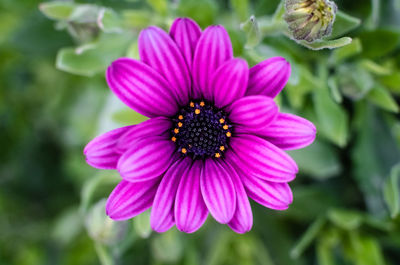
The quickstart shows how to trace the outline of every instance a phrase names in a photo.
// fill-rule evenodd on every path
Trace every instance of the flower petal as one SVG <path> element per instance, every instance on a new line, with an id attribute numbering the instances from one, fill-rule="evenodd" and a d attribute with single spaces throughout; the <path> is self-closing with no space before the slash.
<path id="1" fill-rule="evenodd" d="M 243 135 L 231 138 L 231 147 L 233 151 L 226 152 L 225 156 L 229 160 L 231 164 L 235 164 L 242 169 L 247 172 L 252 176 L 275 182 L 288 182 L 294 179 L 295 175 L 298 171 L 298 168 L 294 160 L 286 153 L 272 144 L 265 140 L 253 135 Z"/>
<path id="2" fill-rule="evenodd" d="M 229 222 L 232 218 L 235 212 L 236 208 L 236 194 L 234 186 L 230 176 L 226 169 L 221 165 L 210 158 L 205 161 L 205 168 L 202 173 L 200 185 L 202 194 L 206 205 L 212 216 L 219 222 L 224 224 Z"/>
<path id="3" fill-rule="evenodd" d="M 164 232 L 171 228 L 174 224 L 174 208 L 173 208 L 178 187 L 183 173 L 189 169 L 191 164 L 191 158 L 185 158 L 185 159 L 176 161 L 168 170 L 163 177 L 161 182 L 157 190 L 154 200 L 151 212 L 151 216 L 150 221 L 152 229 L 159 233 Z"/>
<path id="4" fill-rule="evenodd" d="M 212 87 L 213 99 L 217 107 L 221 108 L 226 106 L 238 99 L 244 96 L 247 86 L 249 74 L 248 63 L 244 60 L 239 58 L 235 58 L 221 64 L 214 74 L 212 80 Z"/>
<path id="5" fill-rule="evenodd" d="M 235 133 L 257 132 L 266 127 L 277 117 L 278 113 L 278 107 L 271 97 L 264 96 L 248 96 L 240 99 L 234 102 L 229 108 L 231 111 L 229 116 L 230 121 L 238 125 L 235 129 Z"/>
<path id="6" fill-rule="evenodd" d="M 137 125 L 132 126 L 130 130 L 129 130 L 120 137 L 117 143 L 116 147 L 120 153 L 122 153 L 129 149 L 132 144 L 137 140 L 142 137 L 165 135 L 172 126 L 170 119 L 163 117 L 157 117 L 145 121 Z"/>
<path id="7" fill-rule="evenodd" d="M 171 141 L 161 136 L 155 136 L 137 140 L 131 145 L 130 149 L 123 154 L 118 162 L 117 168 L 122 178 L 128 181 L 135 182 L 148 180 L 156 178 L 163 174 L 176 159 L 173 155 L 175 148 L 175 144 Z"/>
<path id="8" fill-rule="evenodd" d="M 290 76 L 291 72 L 291 68 L 289 63 L 284 58 L 280 57 L 273 57 L 258 64 L 254 66 L 250 69 L 249 83 L 246 95 L 263 95 L 271 97 L 275 97 L 283 88 L 286 84 Z"/>
<path id="9" fill-rule="evenodd" d="M 130 131 L 134 126 L 125 126 L 127 127 L 118 128 L 98 136 L 88 143 L 84 149 L 84 154 L 86 157 L 86 162 L 93 167 L 101 169 L 116 169 L 117 163 L 121 155 L 116 149 L 117 142 L 123 134 Z"/>
<path id="10" fill-rule="evenodd" d="M 194 52 L 199 38 L 201 34 L 201 29 L 196 22 L 189 18 L 177 18 L 173 23 L 170 29 L 170 34 L 179 48 L 183 55 L 188 66 L 189 71 L 191 69 L 193 60 Z"/>
<path id="11" fill-rule="evenodd" d="M 149 66 L 139 61 L 127 58 L 120 58 L 112 63 L 107 70 L 106 77 L 110 89 L 128 106 L 134 110 L 148 117 L 165 116 L 172 116 L 177 112 L 178 108 L 175 98 L 168 83 L 162 76 Z"/>
<path id="12" fill-rule="evenodd" d="M 175 202 L 175 206 L 174 211 L 176 226 L 178 230 L 188 233 L 194 232 L 200 228 L 205 221 L 208 215 L 208 211 L 203 199 L 200 189 L 200 179 L 201 173 L 203 169 L 204 164 L 201 160 L 197 160 L 193 162 L 192 167 L 186 171 L 183 175 L 179 184 Z"/>
<path id="13" fill-rule="evenodd" d="M 106 206 L 106 213 L 111 219 L 116 220 L 124 220 L 132 218 L 137 215 L 148 209 L 152 204 L 157 188 L 159 180 L 153 180 L 135 183 L 127 182 L 129 181 L 122 180 L 114 189 L 110 195 L 107 201 Z"/>
<path id="14" fill-rule="evenodd" d="M 138 38 L 139 52 L 140 57 L 143 62 L 150 66 L 162 75 L 167 80 L 171 87 L 177 98 L 177 102 L 181 105 L 187 104 L 189 97 L 189 93 L 191 89 L 191 81 L 188 68 L 182 54 L 176 44 L 166 32 L 159 28 L 154 26 L 151 26 L 143 30 L 142 30 Z"/>
<path id="15" fill-rule="evenodd" d="M 220 25 L 213 25 L 215 26 L 210 26 L 204 30 L 199 40 L 195 51 L 192 70 L 194 87 L 194 98 L 199 98 L 203 97 L 206 99 L 211 100 L 212 95 L 211 90 L 211 78 L 216 69 L 224 62 L 232 58 L 233 54 L 231 42 L 228 34 L 224 27 Z"/>
<path id="16" fill-rule="evenodd" d="M 305 119 L 295 115 L 291 114 L 280 113 L 275 121 L 270 124 L 266 129 L 260 130 L 257 134 L 262 137 L 266 139 L 273 144 L 282 149 L 287 150 L 299 149 L 309 145 L 313 142 L 316 136 L 316 129 L 314 125 L 309 121 Z"/>
<path id="17" fill-rule="evenodd" d="M 230 221 L 228 225 L 232 230 L 238 233 L 244 233 L 250 231 L 252 227 L 253 221 L 253 217 L 250 203 L 248 197 L 241 180 L 236 171 L 231 165 L 225 163 L 225 168 L 229 173 L 231 177 L 235 188 L 237 200 L 236 203 L 236 209 L 235 213 Z"/>
<path id="18" fill-rule="evenodd" d="M 292 191 L 287 183 L 279 183 L 267 181 L 259 178 L 251 177 L 242 177 L 243 183 L 250 198 L 251 198 L 258 203 L 266 207 L 276 210 L 286 210 L 293 200 Z"/>

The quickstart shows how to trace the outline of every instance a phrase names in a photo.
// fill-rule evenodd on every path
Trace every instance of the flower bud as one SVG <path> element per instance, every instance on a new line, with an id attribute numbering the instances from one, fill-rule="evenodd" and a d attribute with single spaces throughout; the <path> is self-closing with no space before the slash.
<path id="1" fill-rule="evenodd" d="M 286 9 L 284 18 L 288 25 L 294 39 L 299 40 L 304 40 L 308 42 L 312 42 L 327 36 L 331 35 L 332 28 L 337 10 L 337 6 L 334 2 L 327 0 L 285 0 L 285 7 Z"/>

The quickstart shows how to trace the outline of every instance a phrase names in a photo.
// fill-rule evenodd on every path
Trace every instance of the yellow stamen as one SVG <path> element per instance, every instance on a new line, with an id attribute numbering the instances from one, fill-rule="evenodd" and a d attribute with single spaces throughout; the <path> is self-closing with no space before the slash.
<path id="1" fill-rule="evenodd" d="M 231 133 L 229 132 L 227 132 L 226 135 L 227 137 L 231 137 Z"/>
<path id="2" fill-rule="evenodd" d="M 195 107 L 194 102 L 190 102 L 190 107 L 194 107 L 194 105 Z"/>
<path id="3" fill-rule="evenodd" d="M 200 104 L 201 107 L 204 107 L 205 106 L 205 102 L 203 101 L 201 101 Z"/>
<path id="4" fill-rule="evenodd" d="M 221 156 L 220 153 L 215 153 L 215 157 L 218 158 L 222 157 Z"/>
<path id="5" fill-rule="evenodd" d="M 171 140 L 174 142 L 176 142 L 177 138 L 176 140 L 176 137 L 172 137 Z"/>
<path id="6" fill-rule="evenodd" d="M 228 125 L 224 125 L 223 128 L 225 130 L 226 130 L 230 127 Z"/>
<path id="7" fill-rule="evenodd" d="M 220 146 L 219 150 L 220 148 L 220 151 L 224 151 L 225 149 L 225 147 L 224 146 Z"/>
<path id="8" fill-rule="evenodd" d="M 175 134 L 178 134 L 179 133 L 179 129 L 177 128 L 175 128 L 174 131 Z"/>
<path id="9" fill-rule="evenodd" d="M 178 124 L 178 127 L 182 127 L 183 125 L 182 121 L 181 123 L 180 121 Z"/>
<path id="10" fill-rule="evenodd" d="M 222 117 L 219 121 L 222 125 L 225 121 Z"/>
<path id="11" fill-rule="evenodd" d="M 179 115 L 178 118 L 180 120 L 184 119 L 183 118 L 183 115 Z"/>
<path id="12" fill-rule="evenodd" d="M 195 114 L 200 114 L 200 109 L 195 109 Z"/>
<path id="13" fill-rule="evenodd" d="M 184 155 L 185 154 L 187 153 L 187 149 L 186 148 L 182 148 L 181 151 Z"/>

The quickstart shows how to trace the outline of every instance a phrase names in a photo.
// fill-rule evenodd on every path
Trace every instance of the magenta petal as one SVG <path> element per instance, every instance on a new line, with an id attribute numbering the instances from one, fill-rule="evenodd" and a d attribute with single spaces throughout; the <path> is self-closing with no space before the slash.
<path id="1" fill-rule="evenodd" d="M 129 149 L 132 144 L 137 140 L 142 137 L 157 136 L 166 135 L 166 132 L 170 129 L 172 125 L 170 119 L 163 117 L 157 117 L 145 121 L 137 125 L 132 126 L 132 128 L 121 136 L 117 143 L 117 148 L 120 153 L 122 153 Z"/>
<path id="2" fill-rule="evenodd" d="M 201 160 L 197 160 L 193 162 L 192 167 L 184 173 L 179 184 L 175 202 L 175 206 L 174 210 L 176 226 L 178 230 L 188 233 L 194 232 L 200 228 L 205 221 L 208 215 L 208 211 L 203 199 L 200 189 L 200 179 L 201 173 L 203 169 L 204 164 Z"/>
<path id="3" fill-rule="evenodd" d="M 191 68 L 195 49 L 199 38 L 201 34 L 201 29 L 196 22 L 189 18 L 177 18 L 173 23 L 170 29 L 170 34 L 172 38 L 180 49 L 183 55 L 190 71 Z"/>
<path id="4" fill-rule="evenodd" d="M 132 218 L 146 210 L 151 206 L 156 192 L 159 181 L 157 180 L 146 181 L 144 182 L 133 183 L 123 180 L 114 188 L 107 201 L 106 206 L 106 212 L 109 217 L 114 220 L 124 220 Z"/>
<path id="5" fill-rule="evenodd" d="M 233 52 L 231 42 L 228 34 L 224 27 L 220 25 L 213 25 L 215 26 L 210 26 L 204 30 L 199 40 L 195 51 L 192 70 L 194 87 L 194 98 L 199 98 L 203 97 L 208 100 L 212 100 L 211 83 L 213 74 L 220 65 L 233 57 Z"/>
<path id="6" fill-rule="evenodd" d="M 235 213 L 230 221 L 228 225 L 232 230 L 238 233 L 245 233 L 251 230 L 253 222 L 253 217 L 250 203 L 246 192 L 242 183 L 242 181 L 236 172 L 236 170 L 232 168 L 229 164 L 225 164 L 225 167 L 228 171 L 234 185 L 236 192 L 237 201 L 236 202 L 236 209 Z"/>
<path id="7" fill-rule="evenodd" d="M 118 141 L 123 134 L 129 132 L 134 126 L 127 126 L 125 127 L 119 128 L 108 132 L 98 136 L 88 143 L 84 149 L 84 155 L 86 156 L 86 160 L 88 164 L 96 168 L 103 169 L 116 169 L 117 163 L 121 155 L 117 152 L 116 147 Z"/>
<path id="8" fill-rule="evenodd" d="M 266 207 L 277 210 L 286 210 L 293 200 L 292 191 L 287 183 L 279 183 L 267 181 L 259 178 L 250 177 L 242 176 L 242 180 L 245 187 L 250 198 L 251 198 L 258 203 Z"/>
<path id="9" fill-rule="evenodd" d="M 211 214 L 215 219 L 217 221 L 224 224 L 229 222 L 232 218 L 235 212 L 236 208 L 236 194 L 234 186 L 231 178 L 227 170 L 220 164 L 216 162 L 212 158 L 205 160 L 205 168 L 202 173 L 200 185 L 202 194 L 206 205 Z"/>
<path id="10" fill-rule="evenodd" d="M 295 175 L 298 171 L 298 168 L 295 162 L 290 156 L 280 149 L 267 141 L 256 136 L 243 134 L 231 139 L 231 146 L 233 151 L 226 152 L 226 157 L 231 163 L 236 165 L 244 171 L 248 172 L 250 176 L 261 178 L 273 182 L 288 182 L 294 179 Z"/>
<path id="11" fill-rule="evenodd" d="M 250 72 L 248 88 L 246 95 L 263 95 L 271 97 L 275 97 L 283 88 L 286 84 L 290 76 L 291 72 L 291 68 L 289 63 L 284 58 L 280 57 L 273 57 L 258 64 L 251 68 Z"/>
<path id="12" fill-rule="evenodd" d="M 174 204 L 177 191 L 181 178 L 185 171 L 188 170 L 191 164 L 191 158 L 185 158 L 185 159 L 176 161 L 175 164 L 170 167 L 163 177 L 161 182 L 157 190 L 154 200 L 151 212 L 151 228 L 157 232 L 164 232 L 171 228 L 174 224 Z"/>
<path id="13" fill-rule="evenodd" d="M 246 61 L 242 59 L 237 58 L 224 62 L 226 63 L 221 64 L 214 74 L 212 80 L 212 95 L 216 106 L 220 108 L 224 107 L 227 105 L 244 96 L 247 87 L 249 72 L 248 66 Z"/>
<path id="14" fill-rule="evenodd" d="M 314 125 L 309 121 L 305 119 L 295 115 L 291 114 L 280 113 L 275 121 L 266 128 L 260 130 L 257 134 L 266 139 L 273 144 L 282 149 L 287 150 L 299 149 L 309 145 L 313 142 L 316 136 L 316 129 Z"/>
<path id="15" fill-rule="evenodd" d="M 240 99 L 234 102 L 229 108 L 231 111 L 229 117 L 230 121 L 238 125 L 235 129 L 235 133 L 252 133 L 257 132 L 266 127 L 277 117 L 278 113 L 278 107 L 271 97 L 263 96 L 248 96 Z"/>
<path id="16" fill-rule="evenodd" d="M 163 174 L 175 160 L 173 154 L 175 150 L 175 144 L 171 141 L 160 136 L 155 136 L 137 140 L 133 143 L 128 151 L 123 154 L 118 162 L 117 168 L 122 178 L 132 182 L 143 181 L 156 178 Z"/>
<path id="17" fill-rule="evenodd" d="M 172 116 L 177 112 L 178 108 L 175 98 L 168 83 L 162 76 L 149 66 L 139 61 L 127 58 L 120 58 L 112 63 L 107 70 L 106 77 L 110 89 L 127 105 L 136 111 L 148 117 L 165 116 Z"/>
<path id="18" fill-rule="evenodd" d="M 176 95 L 178 103 L 181 105 L 187 104 L 191 87 L 191 81 L 188 68 L 182 54 L 176 44 L 166 32 L 159 28 L 154 26 L 151 26 L 141 31 L 138 41 L 140 58 L 145 63 L 150 66 L 162 75 L 168 82 L 173 91 Z"/>

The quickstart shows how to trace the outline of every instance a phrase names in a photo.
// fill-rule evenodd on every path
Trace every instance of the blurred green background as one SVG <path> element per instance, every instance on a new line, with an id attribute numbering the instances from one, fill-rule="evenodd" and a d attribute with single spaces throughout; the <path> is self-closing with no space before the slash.
<path id="1" fill-rule="evenodd" d="M 400 0 L 336 1 L 339 9 L 332 36 L 310 47 L 328 47 L 333 49 L 310 50 L 307 43 L 297 43 L 288 37 L 278 0 L 247 1 L 243 0 L 220 1 L 204 0 L 135 0 L 61 1 L 43 4 L 36 0 L 0 0 L 0 7 L 0 236 L 0 264 L 30 265 L 35 264 L 103 264 L 206 264 L 347 265 L 400 264 L 400 219 L 399 215 L 400 141 L 399 101 L 400 87 Z M 198 232 L 189 235 L 177 232 L 175 228 L 164 234 L 151 233 L 148 212 L 127 222 L 113 222 L 104 216 L 104 201 L 120 177 L 114 172 L 96 170 L 86 164 L 82 152 L 84 145 L 98 134 L 117 127 L 142 121 L 143 117 L 126 108 L 109 92 L 104 77 L 104 70 L 111 61 L 122 56 L 138 57 L 136 40 L 139 30 L 153 23 L 167 29 L 176 15 L 193 17 L 203 28 L 210 24 L 221 23 L 228 29 L 234 46 L 235 55 L 246 58 L 251 65 L 272 56 L 284 56 L 291 62 L 293 71 L 291 79 L 278 100 L 282 110 L 299 114 L 313 121 L 318 129 L 317 142 L 303 150 L 290 152 L 299 164 L 300 173 L 292 185 L 295 200 L 288 211 L 276 212 L 252 203 L 254 222 L 253 231 L 239 236 L 210 218 Z"/>

